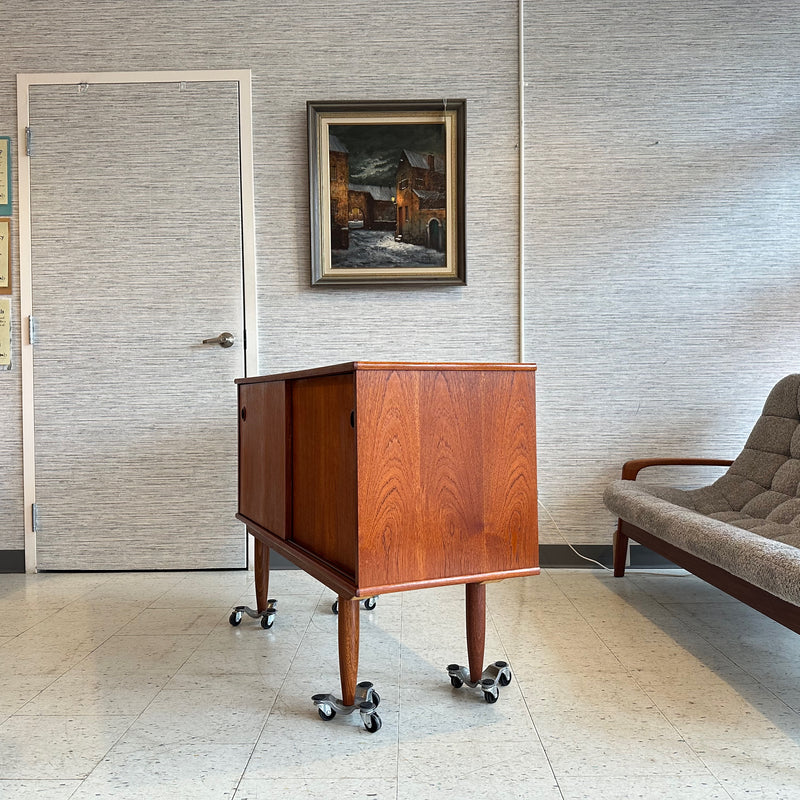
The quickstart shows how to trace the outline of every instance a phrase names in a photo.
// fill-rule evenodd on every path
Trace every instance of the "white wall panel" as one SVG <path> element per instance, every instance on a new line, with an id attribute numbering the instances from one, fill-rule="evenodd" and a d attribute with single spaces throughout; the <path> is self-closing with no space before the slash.
<path id="1" fill-rule="evenodd" d="M 0 25 L 5 39 L 0 76 L 0 133 L 15 130 L 14 80 L 17 72 L 102 71 L 247 68 L 252 69 L 261 372 L 360 358 L 515 360 L 517 348 L 517 129 L 517 1 L 495 2 L 488 17 L 485 3 L 472 0 L 463 3 L 406 1 L 389 4 L 310 2 L 242 2 L 150 0 L 135 4 L 91 0 L 77 8 L 46 2 L 23 8 L 0 7 Z M 467 97 L 467 143 L 468 287 L 321 289 L 310 288 L 308 193 L 305 104 L 308 99 L 412 99 L 438 97 Z M 19 367 L 0 378 L 0 430 L 0 458 L 12 463 L 7 478 L 0 469 L 0 490 L 7 486 L 0 509 L 0 550 L 23 547 L 19 402 Z"/>
<path id="2" fill-rule="evenodd" d="M 653 455 L 736 456 L 773 382 L 800 367 L 800 318 L 797 313 L 800 281 L 800 129 L 797 124 L 796 88 L 800 70 L 800 9 L 789 3 L 645 2 L 565 4 L 557 2 L 525 3 L 527 165 L 526 251 L 529 357 L 540 363 L 539 426 L 541 497 L 566 535 L 575 542 L 609 543 L 614 520 L 602 509 L 601 492 L 625 459 Z M 552 523 L 544 518 L 542 541 L 560 541 Z"/>
<path id="3" fill-rule="evenodd" d="M 770 384 L 798 366 L 798 136 L 796 90 L 800 59 L 800 12 L 795 4 L 782 2 L 600 0 L 581 3 L 526 0 L 525 33 L 527 358 L 538 362 L 541 497 L 575 542 L 608 543 L 611 521 L 599 501 L 603 486 L 626 457 L 671 452 L 726 455 L 738 450 Z M 516 358 L 517 296 L 517 2 L 501 2 L 291 3 L 148 0 L 134 5 L 94 0 L 75 6 L 0 7 L 4 46 L 0 78 L 0 133 L 14 131 L 14 75 L 20 71 L 252 68 L 253 82 L 261 371 L 354 358 Z M 304 106 L 306 99 L 422 98 L 441 95 L 468 98 L 468 287 L 437 289 L 310 289 Z M 0 376 L 0 491 L 0 549 L 22 546 L 18 372 Z M 559 541 L 543 514 L 543 541 Z"/>

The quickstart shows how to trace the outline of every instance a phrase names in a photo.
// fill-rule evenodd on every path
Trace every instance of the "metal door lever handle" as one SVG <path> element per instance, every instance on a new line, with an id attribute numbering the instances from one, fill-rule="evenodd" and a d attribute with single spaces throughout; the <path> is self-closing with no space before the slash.
<path id="1" fill-rule="evenodd" d="M 205 344 L 219 344 L 221 347 L 226 348 L 233 346 L 235 339 L 231 333 L 227 332 L 224 332 L 213 338 L 204 339 L 202 343 Z"/>

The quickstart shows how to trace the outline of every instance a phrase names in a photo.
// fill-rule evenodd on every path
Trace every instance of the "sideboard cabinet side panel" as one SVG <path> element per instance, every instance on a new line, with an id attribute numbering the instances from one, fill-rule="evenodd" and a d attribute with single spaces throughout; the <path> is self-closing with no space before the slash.
<path id="1" fill-rule="evenodd" d="M 538 565 L 538 510 L 535 399 L 535 372 L 495 373 L 482 394 L 482 416 L 491 433 L 484 440 L 484 498 L 485 564 L 491 569 L 526 569 Z"/>
<path id="2" fill-rule="evenodd" d="M 359 584 L 380 586 L 532 569 L 538 566 L 534 381 L 534 371 L 491 369 L 415 369 L 400 366 L 358 372 L 359 546 L 361 557 Z"/>

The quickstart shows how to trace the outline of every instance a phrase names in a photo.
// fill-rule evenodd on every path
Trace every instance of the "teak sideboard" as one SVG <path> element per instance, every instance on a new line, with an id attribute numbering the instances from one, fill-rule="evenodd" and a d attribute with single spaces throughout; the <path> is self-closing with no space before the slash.
<path id="1" fill-rule="evenodd" d="M 534 364 L 435 364 L 353 362 L 324 368 L 237 380 L 239 404 L 239 517 L 256 540 L 256 592 L 259 611 L 267 604 L 269 549 L 276 551 L 338 593 L 340 674 L 344 705 L 353 705 L 357 673 L 359 599 L 392 592 L 461 583 L 467 584 L 467 633 L 471 680 L 477 681 L 482 669 L 486 581 L 539 573 L 538 558 Z"/>

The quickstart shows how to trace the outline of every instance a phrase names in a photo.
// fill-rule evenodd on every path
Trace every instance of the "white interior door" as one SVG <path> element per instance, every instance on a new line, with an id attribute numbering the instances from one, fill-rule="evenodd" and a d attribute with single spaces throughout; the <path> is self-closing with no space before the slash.
<path id="1" fill-rule="evenodd" d="M 235 519 L 237 486 L 236 377 L 244 375 L 243 240 L 238 82 L 234 81 L 33 85 L 29 87 L 31 304 L 37 328 L 33 348 L 33 388 L 37 567 L 46 570 L 242 568 L 247 564 L 246 533 Z M 224 332 L 234 335 L 232 347 L 201 343 Z"/>

